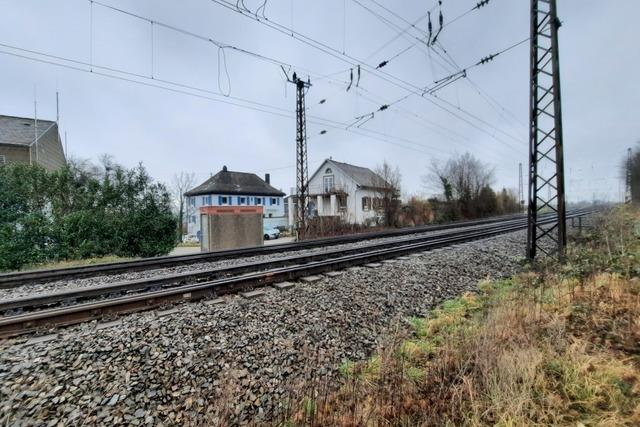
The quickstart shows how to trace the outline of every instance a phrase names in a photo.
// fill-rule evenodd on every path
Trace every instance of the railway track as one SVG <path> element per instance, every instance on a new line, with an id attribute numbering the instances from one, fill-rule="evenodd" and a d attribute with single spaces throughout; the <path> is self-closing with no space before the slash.
<path id="1" fill-rule="evenodd" d="M 526 228 L 526 220 L 521 217 L 466 230 L 455 230 L 437 235 L 406 237 L 380 243 L 373 243 L 355 248 L 332 250 L 320 253 L 286 257 L 203 271 L 191 272 L 44 294 L 10 300 L 0 301 L 0 314 L 5 314 L 0 320 L 0 339 L 53 327 L 70 325 L 108 316 L 146 310 L 179 302 L 200 300 L 294 279 L 301 277 L 368 263 L 494 236 Z M 569 218 L 584 215 L 585 211 L 570 213 Z"/>
<path id="2" fill-rule="evenodd" d="M 7 273 L 0 274 L 0 288 L 11 288 L 33 283 L 44 283 L 48 282 L 117 274 L 121 273 L 156 269 L 239 258 L 251 256 L 275 254 L 363 241 L 389 237 L 405 236 L 412 234 L 499 223 L 506 221 L 525 218 L 522 214 L 517 214 L 480 220 L 464 221 L 459 221 L 447 224 L 405 228 L 402 229 L 318 239 L 279 245 L 252 247 L 238 249 L 174 256 L 165 256 L 87 266 L 83 266 Z"/>

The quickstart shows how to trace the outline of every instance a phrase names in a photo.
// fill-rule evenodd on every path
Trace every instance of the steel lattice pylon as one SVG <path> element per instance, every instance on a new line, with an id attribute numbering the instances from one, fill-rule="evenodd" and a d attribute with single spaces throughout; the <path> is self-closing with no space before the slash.
<path id="1" fill-rule="evenodd" d="M 305 90 L 310 86 L 310 82 L 306 82 L 297 77 L 294 72 L 292 81 L 296 86 L 296 115 L 297 121 L 296 144 L 296 193 L 297 199 L 296 222 L 296 229 L 298 241 L 304 237 L 306 226 L 306 222 L 308 198 L 308 168 L 307 147 L 306 124 L 305 99 Z"/>
<path id="2" fill-rule="evenodd" d="M 538 250 L 548 255 L 555 252 L 562 258 L 566 244 L 565 201 L 561 101 L 558 41 L 558 29 L 561 24 L 557 16 L 556 0 L 531 0 L 531 42 L 530 117 L 529 182 L 527 258 L 535 259 Z M 541 226 L 538 222 L 539 213 L 551 212 L 556 220 L 550 225 Z M 542 245 L 543 240 L 551 240 L 555 249 L 550 250 Z"/>

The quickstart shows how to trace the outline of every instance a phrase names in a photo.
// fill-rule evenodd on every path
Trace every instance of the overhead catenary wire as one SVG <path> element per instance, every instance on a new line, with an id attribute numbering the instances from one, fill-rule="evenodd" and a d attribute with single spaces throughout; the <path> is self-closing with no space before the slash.
<path id="1" fill-rule="evenodd" d="M 100 6 L 105 7 L 113 11 L 127 15 L 150 23 L 150 25 L 158 25 L 179 33 L 204 41 L 214 44 L 218 49 L 218 55 L 221 55 L 225 63 L 225 73 L 227 80 L 228 90 L 225 92 L 220 83 L 222 74 L 220 68 L 223 61 L 218 60 L 218 83 L 220 94 L 228 97 L 231 83 L 226 65 L 226 56 L 224 49 L 229 48 L 256 58 L 281 66 L 285 65 L 291 69 L 292 65 L 280 60 L 253 52 L 224 43 L 217 41 L 210 37 L 202 35 L 165 23 L 130 12 L 126 10 L 109 5 L 96 0 L 90 0 L 92 5 L 94 2 Z M 152 71 L 151 78 L 159 81 L 186 89 L 200 90 L 197 88 L 176 82 L 160 79 L 154 76 Z M 139 78 L 143 78 L 148 77 L 141 74 L 128 72 L 108 67 L 100 67 L 101 69 L 115 72 Z M 316 81 L 321 80 L 325 78 L 343 72 L 340 72 L 318 77 Z M 356 85 L 358 85 L 361 75 L 361 68 L 359 63 L 357 67 L 358 73 L 358 79 Z M 299 66 L 294 66 L 300 69 L 311 72 Z M 41 52 L 31 51 L 31 53 L 43 54 Z M 57 57 L 57 59 L 62 59 L 67 60 L 66 58 Z"/>
<path id="2" fill-rule="evenodd" d="M 381 46 L 365 58 L 365 61 L 367 61 L 380 52 L 396 40 L 406 34 L 410 29 L 414 27 L 426 17 L 431 13 L 429 11 L 412 22 L 406 27 L 399 32 L 392 38 L 386 42 Z"/>
<path id="3" fill-rule="evenodd" d="M 247 51 L 228 45 L 222 44 L 224 48 L 234 49 L 253 56 L 270 61 L 277 64 L 285 64 L 281 61 L 275 61 L 271 58 L 266 57 L 262 55 Z M 411 90 L 406 87 L 402 87 L 396 80 L 402 81 L 394 76 L 388 75 L 390 77 L 383 77 L 378 75 L 377 77 L 394 84 L 397 86 L 409 91 Z M 158 81 L 185 88 L 199 90 L 198 88 L 194 88 L 187 85 L 182 85 L 178 83 L 160 79 Z M 158 23 L 171 29 L 175 30 L 198 37 L 199 36 L 189 32 L 166 24 Z M 124 71 L 106 67 L 102 67 L 101 69 L 114 71 L 120 73 Z M 113 9 L 117 9 L 100 2 L 95 3 Z M 430 100 L 430 102 L 446 111 L 447 110 L 438 105 L 436 102 Z M 138 16 L 129 12 L 124 11 L 120 9 L 121 12 L 134 16 Z M 148 77 L 129 73 L 130 75 L 134 75 L 141 78 L 146 78 Z M 205 39 L 215 44 L 213 40 L 209 38 Z M 121 78 L 118 76 L 109 76 L 113 78 Z M 148 19 L 143 17 L 139 17 L 143 19 Z M 413 93 L 409 92 L 409 96 Z M 382 74 L 387 76 L 387 73 Z M 289 66 L 291 65 L 287 64 L 285 65 Z M 389 79 L 395 79 L 393 81 Z M 409 85 L 409 83 L 403 82 Z M 459 117 L 454 114 L 454 116 Z"/>
<path id="4" fill-rule="evenodd" d="M 113 68 L 94 65 L 92 70 L 81 66 L 90 67 L 89 63 L 51 55 L 0 43 L 1 47 L 9 48 L 43 56 L 60 61 L 66 61 L 76 65 L 65 64 L 48 59 L 43 59 L 7 51 L 0 50 L 0 54 L 3 54 L 85 73 L 96 76 L 127 82 L 211 101 L 222 103 L 242 108 L 291 119 L 295 117 L 294 113 L 286 109 L 258 102 L 230 96 L 226 97 L 222 94 L 204 89 L 165 80 L 156 79 L 151 80 L 149 76 L 140 75 Z M 368 138 L 426 154 L 430 154 L 427 150 L 442 152 L 439 148 L 429 147 L 411 140 L 371 130 L 357 131 L 353 129 L 347 129 L 349 124 L 315 116 L 309 116 L 309 123 L 355 134 Z M 124 74 L 116 75 L 97 70 L 102 70 Z M 137 80 L 131 77 L 148 80 L 150 81 Z M 165 86 L 161 83 L 175 86 L 176 87 Z M 422 147 L 420 150 L 414 146 Z"/>
<path id="5" fill-rule="evenodd" d="M 529 41 L 531 37 L 528 37 L 503 49 L 497 52 L 481 58 L 481 59 L 474 63 L 464 68 L 463 69 L 441 79 L 436 81 L 437 84 L 440 81 L 450 79 L 464 72 L 466 74 L 469 70 L 479 66 L 484 65 L 492 61 L 497 57 L 502 54 L 507 52 Z"/>
<path id="6" fill-rule="evenodd" d="M 470 141 L 470 139 L 459 133 L 449 128 L 442 126 L 442 124 L 429 120 L 411 111 L 404 109 L 398 105 L 396 105 L 398 100 L 394 101 L 383 100 L 375 97 L 373 94 L 374 98 L 361 94 L 359 95 L 371 103 L 378 106 L 387 104 L 389 109 L 400 116 L 439 134 L 452 142 L 460 145 L 463 149 L 468 148 L 468 144 L 464 144 L 460 141 Z M 496 152 L 491 152 L 489 155 L 496 158 L 500 156 L 505 159 L 509 158 L 504 151 L 500 150 Z M 328 81 L 328 83 L 334 84 L 338 88 L 344 87 L 345 82 L 336 82 Z M 350 123 L 351 127 L 359 125 L 362 127 L 363 122 L 354 121 Z M 357 117 L 363 117 L 370 116 L 371 112 Z M 368 92 L 366 89 L 361 87 L 360 90 Z"/>
<path id="7" fill-rule="evenodd" d="M 430 46 L 438 40 L 433 40 L 433 25 L 431 21 L 431 12 L 435 9 L 435 5 L 426 15 L 428 18 L 428 24 L 426 38 L 426 43 L 424 39 L 418 39 L 414 41 L 409 45 L 390 57 L 387 61 L 387 63 L 397 58 L 415 47 L 421 43 L 425 43 Z M 480 2 L 474 7 L 446 22 L 442 25 L 441 30 L 463 18 L 473 12 L 481 8 L 489 3 L 489 0 Z M 409 26 L 406 31 L 413 27 Z"/>
<path id="8" fill-rule="evenodd" d="M 463 78 L 467 78 L 467 70 L 487 63 L 491 61 L 496 57 L 506 52 L 519 46 L 530 39 L 528 38 L 525 39 L 486 57 L 484 57 L 476 63 L 468 67 L 443 78 L 435 81 L 433 86 L 424 89 L 422 96 L 426 94 L 433 95 L 439 90 L 444 88 Z M 410 93 L 394 101 L 388 105 L 383 105 L 384 109 L 388 108 L 388 107 L 404 100 L 413 95 Z M 458 106 L 456 106 L 446 100 L 442 100 L 448 105 L 457 109 L 457 110 L 464 111 Z M 503 131 L 500 131 L 502 134 L 515 140 L 520 140 L 516 137 Z M 486 125 L 490 125 L 489 123 L 481 119 L 476 118 Z M 374 117 L 373 113 L 371 113 L 370 121 Z M 359 122 L 358 127 L 365 123 Z M 358 117 L 356 117 L 356 121 L 353 123 L 358 123 Z M 451 61 L 455 64 L 455 62 L 451 57 Z M 366 115 L 368 118 L 369 114 Z"/>
<path id="9" fill-rule="evenodd" d="M 473 90 L 477 92 L 483 100 L 502 117 L 504 118 L 503 113 L 507 113 L 517 122 L 526 128 L 528 125 L 522 121 L 519 117 L 510 110 L 504 106 L 484 90 L 467 75 L 465 80 Z M 456 69 L 461 69 L 459 65 L 447 50 L 442 45 L 440 41 L 437 46 L 441 47 L 447 58 L 449 58 L 451 62 Z"/>
<path id="10" fill-rule="evenodd" d="M 255 21 L 272 29 L 304 43 L 333 57 L 341 60 L 354 66 L 361 64 L 367 67 L 371 71 L 371 75 L 375 76 L 409 92 L 417 93 L 421 93 L 423 89 L 415 85 L 386 72 L 382 70 L 377 70 L 373 67 L 354 57 L 348 54 L 343 54 L 337 49 L 303 34 L 291 28 L 270 19 L 263 20 L 257 19 L 251 14 L 245 13 L 235 8 L 227 0 L 210 0 L 210 1 Z M 496 136 L 477 125 L 460 116 L 437 102 L 442 100 L 438 98 L 430 99 L 423 97 L 426 101 L 495 139 L 498 140 Z M 458 106 L 457 110 L 463 112 L 474 120 L 479 122 L 499 133 L 504 133 L 502 130 Z M 521 144 L 522 140 L 516 139 Z M 511 138 L 513 136 L 506 134 Z"/>
<path id="11" fill-rule="evenodd" d="M 224 67 L 229 88 L 231 84 L 230 77 L 226 64 L 227 59 L 224 49 L 228 49 L 238 53 L 280 66 L 284 66 L 301 70 L 317 79 L 322 79 L 340 73 L 344 72 L 344 70 L 322 76 L 316 76 L 315 73 L 301 66 L 293 64 L 268 56 L 217 40 L 212 37 L 200 34 L 163 22 L 131 12 L 127 10 L 110 5 L 97 0 L 87 0 L 90 2 L 92 11 L 94 3 L 97 5 L 118 13 L 148 22 L 153 26 L 158 26 L 183 35 L 212 44 L 218 49 L 218 73 L 219 90 L 220 88 L 221 72 L 220 56 L 224 62 Z M 93 24 L 93 19 L 92 17 L 91 32 L 90 38 L 92 38 Z M 152 66 L 151 77 L 154 78 L 154 70 Z M 152 44 L 152 57 L 154 48 Z"/>

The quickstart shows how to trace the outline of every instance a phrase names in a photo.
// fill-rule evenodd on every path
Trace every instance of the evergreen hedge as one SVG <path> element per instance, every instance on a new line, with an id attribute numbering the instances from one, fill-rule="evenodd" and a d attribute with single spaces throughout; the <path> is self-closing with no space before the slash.
<path id="1" fill-rule="evenodd" d="M 71 164 L 55 172 L 48 172 L 40 166 L 13 164 L 0 167 L 0 270 L 14 270 L 26 265 L 59 260 L 71 260 L 112 255 L 128 257 L 149 257 L 168 253 L 175 245 L 176 218 L 172 212 L 170 196 L 165 186 L 152 180 L 142 165 L 132 169 L 126 169 L 118 165 L 106 164 L 104 170 L 84 165 Z"/>

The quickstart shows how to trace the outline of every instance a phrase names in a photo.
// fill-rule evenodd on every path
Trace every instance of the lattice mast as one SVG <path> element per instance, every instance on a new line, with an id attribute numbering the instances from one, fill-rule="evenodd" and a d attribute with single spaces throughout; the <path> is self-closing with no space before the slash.
<path id="1" fill-rule="evenodd" d="M 310 80 L 305 81 L 299 78 L 294 71 L 291 79 L 287 76 L 288 81 L 296 85 L 296 189 L 296 224 L 295 224 L 297 239 L 302 241 L 307 227 L 306 223 L 308 200 L 308 165 L 307 146 L 306 123 L 306 116 L 305 95 L 306 91 L 311 85 Z"/>
<path id="2" fill-rule="evenodd" d="M 557 7 L 556 0 L 531 0 L 531 8 L 530 107 L 529 187 L 527 257 L 532 260 L 536 257 L 538 250 L 548 255 L 555 253 L 561 258 L 564 254 L 566 243 L 566 225 L 563 148 L 560 77 L 559 68 L 558 32 L 561 23 L 557 17 Z M 550 224 L 543 225 L 539 223 L 541 213 L 550 213 L 552 218 Z M 553 243 L 551 250 L 543 244 L 545 240 Z"/>

